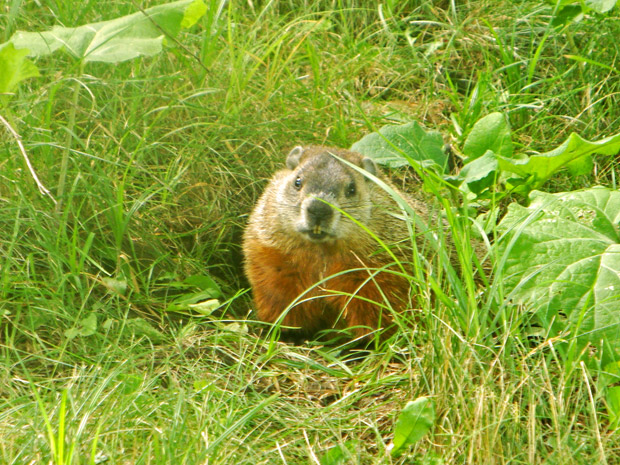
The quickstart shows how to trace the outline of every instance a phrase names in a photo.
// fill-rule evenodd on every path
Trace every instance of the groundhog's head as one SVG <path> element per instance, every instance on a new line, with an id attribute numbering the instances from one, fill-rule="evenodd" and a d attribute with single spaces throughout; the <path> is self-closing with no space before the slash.
<path id="1" fill-rule="evenodd" d="M 284 182 L 279 183 L 278 196 L 279 211 L 288 230 L 314 243 L 320 243 L 350 238 L 359 236 L 360 226 L 356 222 L 368 225 L 372 210 L 371 191 L 375 184 L 359 171 L 343 162 L 345 160 L 372 175 L 377 175 L 377 168 L 374 161 L 357 153 L 323 147 L 295 147 L 288 155 L 286 165 L 289 171 L 284 177 Z"/>

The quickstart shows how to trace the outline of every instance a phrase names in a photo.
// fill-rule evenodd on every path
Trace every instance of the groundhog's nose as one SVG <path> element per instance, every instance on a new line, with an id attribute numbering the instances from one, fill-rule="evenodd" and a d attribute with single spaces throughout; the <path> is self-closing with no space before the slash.
<path id="1" fill-rule="evenodd" d="M 333 211 L 332 207 L 328 204 L 318 199 L 313 199 L 309 204 L 306 209 L 311 225 L 320 224 L 324 223 L 330 219 L 333 215 Z"/>

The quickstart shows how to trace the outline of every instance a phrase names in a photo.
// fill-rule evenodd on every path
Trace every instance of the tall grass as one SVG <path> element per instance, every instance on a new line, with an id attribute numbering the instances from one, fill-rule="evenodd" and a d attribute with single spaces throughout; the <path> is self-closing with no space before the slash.
<path id="1" fill-rule="evenodd" d="M 7 133 L 1 132 L 0 162 L 0 462 L 72 464 L 318 463 L 332 447 L 342 447 L 345 463 L 612 464 L 620 461 L 618 434 L 612 430 L 587 354 L 561 355 L 563 341 L 551 339 L 530 324 L 528 311 L 504 300 L 501 271 L 496 271 L 482 287 L 472 267 L 469 221 L 443 198 L 461 265 L 457 277 L 427 278 L 411 311 L 402 316 L 403 330 L 378 350 L 362 353 L 311 341 L 298 347 L 269 340 L 266 326 L 253 320 L 249 293 L 234 300 L 214 317 L 167 312 L 170 303 L 188 290 L 179 285 L 186 277 L 206 274 L 216 280 L 227 300 L 247 286 L 241 271 L 240 237 L 247 213 L 287 148 L 300 144 L 317 143 L 346 147 L 382 124 L 415 119 L 442 131 L 457 150 L 475 120 L 492 110 L 508 112 L 521 150 L 543 150 L 556 145 L 575 129 L 587 137 L 604 135 L 618 126 L 618 75 L 608 68 L 578 62 L 566 55 L 582 55 L 617 68 L 618 40 L 602 40 L 620 33 L 617 16 L 588 18 L 564 31 L 549 28 L 552 9 L 537 2 L 385 2 L 377 5 L 353 0 L 242 2 L 211 1 L 203 23 L 158 57 L 110 66 L 91 63 L 78 73 L 62 54 L 37 62 L 44 76 L 23 85 L 4 113 L 9 114 L 43 183 L 55 193 L 59 185 L 63 153 L 68 154 L 62 207 L 57 213 L 49 199 L 40 196 Z M 12 2 L 0 10 L 3 39 L 16 29 L 35 30 L 113 18 L 136 10 L 128 2 Z M 392 458 L 387 450 L 396 417 L 407 401 L 422 395 L 432 396 L 439 412 L 433 431 L 401 458 Z M 552 189 L 569 189 L 576 183 L 605 182 L 614 176 L 616 165 L 607 161 L 587 180 L 560 179 Z"/>

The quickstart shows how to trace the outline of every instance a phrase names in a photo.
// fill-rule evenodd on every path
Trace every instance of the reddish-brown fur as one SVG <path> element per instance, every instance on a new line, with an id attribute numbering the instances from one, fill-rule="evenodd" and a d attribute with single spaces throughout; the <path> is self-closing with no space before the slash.
<path id="1" fill-rule="evenodd" d="M 254 282 L 253 290 L 258 317 L 265 322 L 277 322 L 284 310 L 299 297 L 299 302 L 288 311 L 281 321 L 282 326 L 300 328 L 302 334 L 311 335 L 320 330 L 333 327 L 340 328 L 352 328 L 356 336 L 362 336 L 379 327 L 388 328 L 392 321 L 390 311 L 384 308 L 386 298 L 391 303 L 403 305 L 406 301 L 410 283 L 401 275 L 390 271 L 376 271 L 383 264 L 375 262 L 363 263 L 357 260 L 352 249 L 331 250 L 323 258 L 328 258 L 319 269 L 315 250 L 306 248 L 293 249 L 287 253 L 257 244 L 248 246 L 248 274 Z"/>
<path id="2" fill-rule="evenodd" d="M 408 303 L 410 283 L 399 271 L 392 258 L 364 228 L 368 228 L 397 251 L 394 245 L 409 238 L 406 223 L 397 217 L 401 212 L 391 197 L 375 183 L 337 159 L 341 157 L 363 168 L 389 184 L 373 162 L 356 153 L 322 147 L 293 150 L 287 160 L 287 168 L 275 174 L 252 214 L 244 238 L 245 270 L 251 283 L 258 317 L 265 322 L 280 322 L 283 327 L 297 328 L 297 333 L 310 336 L 323 329 L 336 328 L 352 328 L 355 336 L 363 336 L 374 330 L 392 326 L 391 309 L 402 310 Z M 356 218 L 357 223 L 345 215 L 338 216 L 338 221 L 326 221 L 318 231 L 330 231 L 334 236 L 318 239 L 309 237 L 308 218 L 310 209 L 302 202 L 318 198 L 328 199 L 335 217 L 340 208 Z M 426 219 L 426 206 L 417 200 L 406 199 L 418 214 Z M 302 177 L 307 185 L 294 187 L 295 179 Z"/>

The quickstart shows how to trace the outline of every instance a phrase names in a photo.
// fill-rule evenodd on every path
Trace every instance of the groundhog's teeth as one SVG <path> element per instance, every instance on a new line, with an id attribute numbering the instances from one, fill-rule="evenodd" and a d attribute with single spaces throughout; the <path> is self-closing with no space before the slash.
<path id="1" fill-rule="evenodd" d="M 320 235 L 322 231 L 321 232 L 321 227 L 320 225 L 316 225 L 313 230 L 313 233 L 316 235 Z"/>

